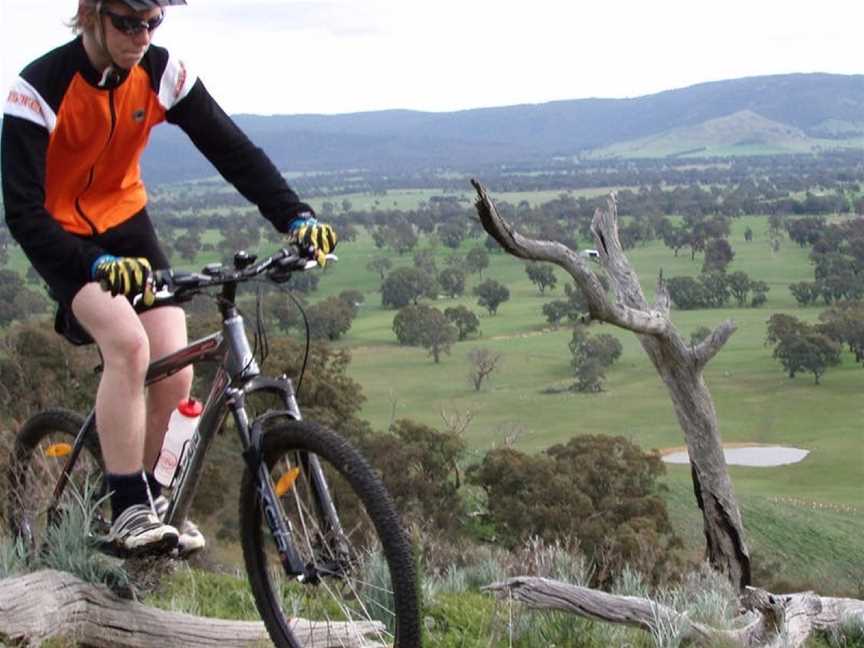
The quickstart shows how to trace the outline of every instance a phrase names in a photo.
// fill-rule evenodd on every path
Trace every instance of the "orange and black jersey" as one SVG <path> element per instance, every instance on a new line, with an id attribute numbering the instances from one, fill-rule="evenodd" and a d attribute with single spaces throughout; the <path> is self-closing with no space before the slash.
<path id="1" fill-rule="evenodd" d="M 130 70 L 103 75 L 91 65 L 80 37 L 27 65 L 12 87 L 5 106 L 0 151 L 3 194 L 8 228 L 38 270 L 71 272 L 87 282 L 92 262 L 104 252 L 90 239 L 124 222 L 143 209 L 148 201 L 141 177 L 139 161 L 153 127 L 164 121 L 180 126 L 209 161 L 281 231 L 286 231 L 291 220 L 301 211 L 307 210 L 267 157 L 242 132 L 211 97 L 200 80 L 164 48 L 151 46 L 140 63 Z"/>

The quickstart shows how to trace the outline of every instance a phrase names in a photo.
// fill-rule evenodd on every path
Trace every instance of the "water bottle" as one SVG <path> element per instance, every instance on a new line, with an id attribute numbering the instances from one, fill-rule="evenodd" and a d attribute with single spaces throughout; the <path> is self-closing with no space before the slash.
<path id="1" fill-rule="evenodd" d="M 183 452 L 187 443 L 194 433 L 202 411 L 202 405 L 200 401 L 191 398 L 180 402 L 175 410 L 171 414 L 160 455 L 154 471 L 155 478 L 164 486 L 170 486 L 181 461 Z"/>

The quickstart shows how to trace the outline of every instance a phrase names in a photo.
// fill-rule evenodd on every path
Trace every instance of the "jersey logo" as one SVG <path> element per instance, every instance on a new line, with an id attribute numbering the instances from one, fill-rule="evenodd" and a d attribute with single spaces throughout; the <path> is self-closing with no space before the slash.
<path id="1" fill-rule="evenodd" d="M 44 121 L 45 117 L 40 104 L 38 100 L 30 96 L 25 95 L 14 90 L 11 90 L 7 99 L 9 104 L 19 106 L 39 116 Z"/>
<path id="2" fill-rule="evenodd" d="M 138 109 L 132 112 L 132 117 L 134 122 L 140 123 L 144 120 L 146 113 L 145 109 Z"/>

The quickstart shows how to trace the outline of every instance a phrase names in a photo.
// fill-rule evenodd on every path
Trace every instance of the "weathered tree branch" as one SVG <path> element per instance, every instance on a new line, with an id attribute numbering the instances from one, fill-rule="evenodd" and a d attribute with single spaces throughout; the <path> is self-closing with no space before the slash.
<path id="1" fill-rule="evenodd" d="M 610 196 L 606 210 L 595 211 L 591 226 L 600 263 L 610 280 L 614 300 L 607 295 L 599 278 L 590 268 L 587 258 L 559 243 L 532 239 L 519 233 L 499 215 L 486 190 L 475 180 L 471 181 L 478 194 L 476 209 L 485 229 L 507 252 L 524 259 L 556 263 L 570 274 L 584 295 L 591 318 L 610 323 L 635 333 L 668 390 L 687 444 L 691 465 L 695 497 L 703 515 L 708 559 L 715 568 L 724 573 L 740 589 L 750 583 L 750 561 L 739 511 L 725 462 L 713 401 L 703 378 L 704 365 L 719 351 L 736 329 L 732 321 L 723 322 L 702 344 L 694 347 L 686 342 L 671 322 L 669 294 L 660 274 L 654 308 L 648 305 L 637 276 L 621 245 L 618 234 L 617 207 L 614 196 Z"/>
<path id="2" fill-rule="evenodd" d="M 71 574 L 50 570 L 44 570 L 0 581 L 0 644 L 38 646 L 51 637 L 63 637 L 84 645 L 108 648 L 195 648 L 209 646 L 235 647 L 269 645 L 269 639 L 263 623 L 221 620 L 159 610 L 117 596 L 104 587 L 85 583 Z M 366 623 L 322 625 L 296 619 L 297 636 L 305 639 L 308 647 L 323 648 L 347 646 L 370 648 L 381 645 L 365 640 L 362 635 L 382 631 L 379 624 Z"/>
<path id="3" fill-rule="evenodd" d="M 480 197 L 477 207 L 481 222 L 488 233 L 508 252 L 520 258 L 555 263 L 572 275 L 583 292 L 592 318 L 610 323 L 634 332 L 652 335 L 661 335 L 667 332 L 668 321 L 657 313 L 650 313 L 634 309 L 622 303 L 614 303 L 609 300 L 597 275 L 590 269 L 587 259 L 560 243 L 552 241 L 540 241 L 528 238 L 515 231 L 511 225 L 502 219 L 482 186 L 472 179 Z M 601 259 L 605 252 L 600 251 Z"/>
<path id="4" fill-rule="evenodd" d="M 704 367 L 720 350 L 737 329 L 733 320 L 727 320 L 722 323 L 702 342 L 693 349 L 693 356 L 697 366 Z"/>
<path id="5" fill-rule="evenodd" d="M 745 613 L 731 623 L 736 630 L 720 629 L 694 622 L 685 614 L 646 598 L 615 595 L 600 591 L 538 577 L 517 577 L 485 587 L 501 597 L 510 597 L 534 609 L 553 609 L 568 612 L 589 619 L 636 627 L 654 634 L 661 627 L 675 627 L 684 644 L 709 647 L 719 643 L 736 645 L 746 648 L 793 648 L 804 645 L 815 630 L 825 631 L 839 628 L 853 619 L 864 625 L 864 601 L 819 597 L 810 592 L 780 596 L 748 586 L 741 600 Z"/>

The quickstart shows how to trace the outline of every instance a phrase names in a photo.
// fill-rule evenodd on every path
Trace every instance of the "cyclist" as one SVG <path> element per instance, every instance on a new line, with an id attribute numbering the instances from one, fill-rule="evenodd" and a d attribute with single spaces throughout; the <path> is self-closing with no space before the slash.
<path id="1" fill-rule="evenodd" d="M 152 269 L 169 267 L 146 210 L 147 199 L 138 163 L 152 127 L 163 121 L 178 125 L 218 171 L 280 231 L 303 243 L 321 262 L 337 242 L 332 228 L 316 221 L 313 210 L 292 191 L 264 152 L 255 146 L 214 101 L 199 78 L 174 54 L 151 44 L 152 34 L 163 20 L 167 5 L 186 5 L 185 0 L 80 0 L 71 26 L 77 37 L 29 64 L 18 77 L 6 101 L 0 149 L 3 197 L 9 229 L 47 285 L 58 306 L 55 329 L 76 344 L 95 341 L 103 358 L 104 369 L 96 396 L 96 417 L 112 508 L 112 527 L 105 541 L 125 552 L 142 553 L 178 547 L 182 554 L 203 548 L 205 540 L 194 524 L 186 520 L 179 530 L 160 521 L 167 503 L 152 473 L 172 409 L 190 394 L 192 367 L 143 390 L 148 361 L 183 347 L 188 342 L 184 312 L 178 307 L 147 308 L 154 300 L 148 280 Z M 143 294 L 140 306 L 132 307 L 132 297 Z"/>

